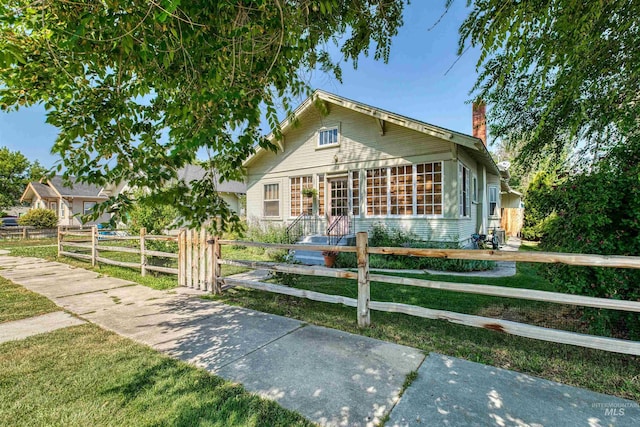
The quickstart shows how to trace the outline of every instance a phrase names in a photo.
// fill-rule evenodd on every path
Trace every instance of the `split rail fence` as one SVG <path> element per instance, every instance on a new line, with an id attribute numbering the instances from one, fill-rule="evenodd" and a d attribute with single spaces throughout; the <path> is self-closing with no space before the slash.
<path id="1" fill-rule="evenodd" d="M 370 282 L 376 282 L 498 297 L 503 297 L 640 313 L 640 301 L 619 300 L 509 287 L 447 282 L 374 274 L 369 270 L 369 256 L 373 254 L 475 260 L 506 261 L 537 263 L 557 263 L 579 266 L 640 269 L 640 257 L 594 255 L 540 252 L 516 252 L 449 249 L 428 249 L 393 247 L 369 247 L 367 232 L 356 233 L 356 246 L 304 245 L 304 250 L 357 253 L 357 271 L 305 265 L 223 259 L 221 247 L 229 245 L 291 250 L 301 249 L 299 245 L 226 240 L 208 235 L 205 231 L 183 230 L 176 236 L 150 236 L 142 230 L 139 236 L 105 236 L 94 228 L 88 231 L 59 231 L 59 254 L 91 260 L 92 264 L 102 263 L 140 269 L 143 275 L 149 270 L 178 275 L 179 285 L 220 294 L 224 288 L 237 286 L 324 302 L 340 304 L 356 308 L 358 326 L 364 327 L 370 326 L 370 310 L 400 313 L 424 318 L 445 320 L 453 323 L 487 329 L 552 342 L 633 355 L 640 355 L 640 342 L 578 333 L 542 327 L 506 320 L 434 309 L 394 302 L 372 301 L 370 297 Z M 270 283 L 222 276 L 220 268 L 225 265 L 303 275 L 357 280 L 357 298 L 327 294 Z M 178 253 L 145 250 L 145 242 L 155 239 L 169 240 L 178 242 Z M 137 263 L 115 261 L 100 256 L 100 250 L 123 251 L 139 254 L 141 260 Z M 147 264 L 148 256 L 177 258 L 178 268 L 157 267 Z M 139 240 L 139 249 L 104 245 L 113 240 Z M 65 246 L 90 249 L 91 254 L 81 254 L 64 250 Z M 83 241 L 66 241 L 69 236 Z"/>
<path id="2" fill-rule="evenodd" d="M 95 226 L 90 228 L 66 230 L 62 228 L 58 229 L 58 256 L 66 256 L 86 260 L 95 266 L 101 263 L 140 270 L 142 277 L 150 271 L 178 275 L 178 285 L 211 291 L 213 279 L 212 246 L 207 243 L 212 237 L 203 230 L 199 231 L 181 229 L 177 236 L 159 235 L 149 235 L 143 227 L 138 235 L 129 235 L 125 232 L 119 230 L 99 229 Z M 170 252 L 148 249 L 150 241 L 177 242 L 177 252 Z M 132 254 L 139 256 L 139 261 L 135 262 L 111 259 L 100 255 L 104 252 Z M 173 260 L 177 267 L 172 267 L 153 265 L 149 260 L 154 257 Z M 121 242 L 128 242 L 136 247 L 122 246 Z"/>
<path id="3" fill-rule="evenodd" d="M 11 226 L 9 227 L 0 227 L 0 239 L 40 239 L 56 237 L 57 232 L 57 228 L 40 228 L 29 226 Z"/>
<path id="4" fill-rule="evenodd" d="M 370 285 L 372 281 L 394 285 L 418 287 L 474 294 L 513 298 L 640 313 L 640 302 L 574 295 L 555 292 L 497 286 L 447 282 L 373 274 L 369 270 L 369 255 L 374 254 L 427 257 L 474 260 L 510 261 L 536 263 L 560 263 L 569 265 L 640 269 L 640 257 L 612 256 L 539 252 L 516 252 L 449 249 L 426 249 L 395 247 L 368 247 L 368 233 L 362 232 L 356 234 L 356 246 L 305 245 L 304 250 L 318 251 L 355 252 L 357 257 L 357 271 L 303 265 L 221 259 L 221 245 L 231 245 L 293 250 L 300 249 L 299 245 L 262 243 L 213 239 L 213 258 L 216 266 L 227 265 L 286 273 L 357 280 L 357 298 L 332 295 L 265 282 L 245 280 L 229 277 L 221 277 L 219 268 L 214 268 L 213 291 L 218 292 L 229 286 L 237 286 L 288 295 L 323 302 L 341 304 L 356 308 L 358 325 L 362 327 L 370 326 L 370 310 L 399 313 L 425 318 L 445 320 L 453 323 L 492 330 L 551 342 L 574 345 L 624 354 L 640 355 L 640 342 L 578 333 L 542 327 L 506 320 L 434 309 L 394 302 L 372 301 L 370 297 Z"/>

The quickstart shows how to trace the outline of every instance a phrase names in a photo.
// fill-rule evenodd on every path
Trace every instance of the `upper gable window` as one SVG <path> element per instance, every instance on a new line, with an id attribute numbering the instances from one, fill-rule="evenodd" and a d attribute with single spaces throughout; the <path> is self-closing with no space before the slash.
<path id="1" fill-rule="evenodd" d="M 322 129 L 318 131 L 318 147 L 324 147 L 337 145 L 339 144 L 338 133 L 338 127 L 327 129 Z"/>

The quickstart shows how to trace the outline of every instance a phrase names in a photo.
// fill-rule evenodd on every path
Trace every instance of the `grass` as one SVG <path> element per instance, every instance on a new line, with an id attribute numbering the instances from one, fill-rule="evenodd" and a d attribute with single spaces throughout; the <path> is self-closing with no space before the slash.
<path id="1" fill-rule="evenodd" d="M 356 314 L 353 308 L 242 288 L 227 290 L 222 296 L 207 296 L 212 299 L 261 311 L 298 319 L 307 322 L 411 346 L 429 352 L 437 352 L 495 366 L 511 369 L 567 384 L 640 401 L 640 358 L 529 339 L 471 327 L 399 314 L 371 311 L 372 327 L 359 330 L 356 321 Z M 457 312 L 501 318 L 567 330 L 584 331 L 586 327 L 579 319 L 579 312 L 568 306 L 546 303 L 375 283 L 371 284 L 371 300 L 392 301 Z M 444 281 L 495 285 L 543 290 L 554 290 L 549 282 L 538 273 L 539 265 L 519 262 L 516 276 L 503 278 L 485 278 L 438 275 L 419 275 L 415 277 Z M 357 289 L 354 281 L 306 276 L 295 287 L 356 298 Z M 102 265 L 98 271 L 157 288 L 157 278 L 143 277 L 134 270 Z M 269 254 L 260 250 L 246 249 L 224 246 L 222 258 L 264 260 L 269 259 Z M 55 248 L 16 248 L 16 254 L 35 256 L 55 256 Z M 66 258 L 61 261 L 87 268 L 87 263 Z M 536 250 L 535 244 L 524 244 L 520 250 Z M 231 268 L 222 271 L 227 275 L 244 270 Z"/>
<path id="2" fill-rule="evenodd" d="M 184 363 L 162 355 L 149 348 L 92 325 L 83 325 L 0 345 L 0 425 L 15 426 L 48 425 L 83 426 L 90 425 L 113 426 L 119 425 L 154 426 L 312 426 L 302 416 L 284 409 L 275 403 L 248 393 L 241 386 L 230 383 Z"/>
<path id="3" fill-rule="evenodd" d="M 5 279 L 0 277 L 0 323 L 18 320 L 48 313 L 60 310 L 61 309 L 48 299 L 30 291 Z"/>
<path id="4" fill-rule="evenodd" d="M 529 339 L 487 330 L 459 325 L 444 321 L 424 319 L 395 313 L 371 312 L 372 327 L 359 330 L 356 321 L 356 312 L 353 308 L 242 288 L 233 288 L 221 296 L 208 296 L 208 298 L 261 311 L 298 319 L 303 321 L 414 347 L 430 352 L 437 352 L 473 361 L 514 370 L 575 386 L 640 401 L 640 358 Z M 579 320 L 579 312 L 568 306 L 539 302 L 392 285 L 373 282 L 371 286 L 371 299 L 378 301 L 393 301 L 437 309 L 502 318 L 550 327 L 585 332 L 586 326 Z M 538 273 L 539 265 L 519 262 L 516 276 L 503 278 L 488 278 L 439 275 L 417 275 L 416 277 L 444 281 L 495 285 L 543 290 L 554 290 L 549 282 Z M 348 280 L 305 276 L 294 287 L 355 298 L 357 294 L 356 282 Z M 524 245 L 522 250 L 536 250 L 535 246 Z"/>

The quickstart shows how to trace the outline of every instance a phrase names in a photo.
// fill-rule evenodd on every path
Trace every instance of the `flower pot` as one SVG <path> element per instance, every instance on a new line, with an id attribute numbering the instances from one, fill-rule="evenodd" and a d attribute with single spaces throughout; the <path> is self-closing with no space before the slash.
<path id="1" fill-rule="evenodd" d="M 325 266 L 331 268 L 334 266 L 336 259 L 336 255 L 324 255 L 324 258 Z"/>

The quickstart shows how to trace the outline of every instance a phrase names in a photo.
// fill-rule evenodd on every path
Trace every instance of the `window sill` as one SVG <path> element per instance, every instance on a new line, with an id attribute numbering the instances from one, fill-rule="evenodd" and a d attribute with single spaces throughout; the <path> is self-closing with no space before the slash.
<path id="1" fill-rule="evenodd" d="M 334 144 L 321 146 L 316 145 L 315 151 L 321 150 L 324 150 L 334 148 L 339 148 L 341 144 L 339 143 Z"/>

